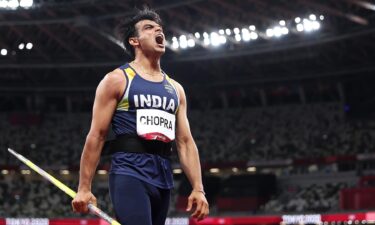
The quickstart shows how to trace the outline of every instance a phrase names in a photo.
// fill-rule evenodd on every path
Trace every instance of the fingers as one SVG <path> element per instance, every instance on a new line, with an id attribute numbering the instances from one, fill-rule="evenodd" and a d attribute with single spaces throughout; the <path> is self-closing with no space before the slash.
<path id="1" fill-rule="evenodd" d="M 73 211 L 79 213 L 86 213 L 87 211 L 87 207 L 84 201 L 76 199 L 72 201 L 72 203 Z"/>
<path id="2" fill-rule="evenodd" d="M 199 221 L 203 220 L 209 213 L 209 208 L 208 203 L 204 201 L 200 201 L 199 205 L 198 203 L 197 206 L 197 207 L 195 211 L 192 215 L 192 217 L 196 218 Z"/>
<path id="3" fill-rule="evenodd" d="M 199 218 L 197 217 L 202 213 L 203 203 L 204 202 L 200 201 L 196 203 L 196 208 L 194 212 L 191 216 L 195 218 Z"/>
<path id="4" fill-rule="evenodd" d="M 188 198 L 188 202 L 187 206 L 186 211 L 190 211 L 192 207 L 193 203 L 193 199 L 194 200 L 191 196 Z"/>
<path id="5" fill-rule="evenodd" d="M 203 220 L 209 213 L 209 206 L 207 200 L 205 198 L 201 198 L 195 199 L 193 197 L 192 202 L 196 204 L 196 208 L 194 212 L 191 216 L 195 218 L 199 221 Z"/>
<path id="6" fill-rule="evenodd" d="M 88 212 L 87 203 L 84 202 L 86 201 L 78 200 L 73 200 L 72 203 L 73 211 L 79 213 L 86 213 Z"/>
<path id="7" fill-rule="evenodd" d="M 89 207 L 88 209 L 88 204 L 95 205 L 93 206 L 97 207 L 97 201 L 95 197 L 92 197 L 89 201 L 87 205 L 86 204 L 87 208 L 87 211 L 90 211 Z"/>
<path id="8" fill-rule="evenodd" d="M 97 200 L 93 195 L 91 199 L 90 198 L 90 203 L 94 205 L 95 206 L 97 206 Z"/>
<path id="9" fill-rule="evenodd" d="M 76 205 L 75 207 L 74 199 L 71 203 L 71 204 L 73 211 L 73 212 L 77 212 Z"/>
<path id="10" fill-rule="evenodd" d="M 209 213 L 209 209 L 208 204 L 205 204 L 203 203 L 201 214 L 200 213 L 197 217 L 197 220 L 200 221 L 204 219 L 208 214 Z"/>
<path id="11" fill-rule="evenodd" d="M 88 203 L 90 203 L 96 206 L 97 206 L 97 201 L 95 197 L 91 194 L 85 195 L 81 195 L 77 194 L 75 198 L 73 199 L 72 204 L 73 211 L 79 213 L 87 213 L 88 211 Z"/>

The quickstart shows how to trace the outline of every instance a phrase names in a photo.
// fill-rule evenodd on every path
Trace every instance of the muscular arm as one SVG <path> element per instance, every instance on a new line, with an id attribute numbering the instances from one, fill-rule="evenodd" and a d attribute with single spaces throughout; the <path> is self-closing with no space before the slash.
<path id="1" fill-rule="evenodd" d="M 194 141 L 190 130 L 189 123 L 187 117 L 187 111 L 186 98 L 185 93 L 181 85 L 176 82 L 175 83 L 180 96 L 180 105 L 177 113 L 176 130 L 176 143 L 181 166 L 184 172 L 188 178 L 192 186 L 193 190 L 188 200 L 188 205 L 187 210 L 189 211 L 191 209 L 193 202 L 197 206 L 195 211 L 192 215 L 200 220 L 207 216 L 209 212 L 208 205 L 207 201 L 204 195 L 204 188 L 202 183 L 202 179 L 200 161 L 197 147 Z"/>
<path id="2" fill-rule="evenodd" d="M 99 161 L 102 148 L 104 144 L 108 129 L 110 123 L 117 104 L 125 86 L 126 81 L 121 71 L 115 70 L 105 76 L 98 86 L 94 102 L 91 126 L 88 134 L 86 140 L 83 150 L 80 163 L 80 176 L 77 196 L 75 198 L 72 203 L 74 211 L 81 212 L 87 212 L 87 205 L 89 201 L 96 203 L 96 199 L 91 192 L 91 184 Z"/>
<path id="3" fill-rule="evenodd" d="M 203 191 L 203 187 L 201 173 L 201 169 L 199 157 L 198 150 L 191 134 L 188 120 L 186 114 L 186 98 L 184 93 L 182 87 L 179 88 L 180 96 L 180 105 L 177 114 L 176 142 L 180 163 L 184 172 L 188 178 L 192 186 L 193 190 L 199 191 Z"/>

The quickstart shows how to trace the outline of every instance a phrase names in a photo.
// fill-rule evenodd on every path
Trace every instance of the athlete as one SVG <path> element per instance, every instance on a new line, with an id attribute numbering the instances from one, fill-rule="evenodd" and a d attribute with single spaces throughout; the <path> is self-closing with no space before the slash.
<path id="1" fill-rule="evenodd" d="M 162 26 L 162 22 L 158 14 L 148 8 L 138 11 L 135 15 L 119 26 L 125 47 L 134 60 L 122 66 L 107 74 L 97 87 L 94 103 L 91 127 L 86 139 L 80 162 L 80 177 L 77 195 L 72 202 L 73 211 L 83 213 L 88 212 L 87 203 L 96 204 L 96 199 L 90 190 L 94 174 L 102 152 L 110 123 L 117 138 L 109 146 L 112 156 L 111 167 L 109 175 L 109 189 L 117 220 L 124 225 L 164 225 L 169 206 L 171 190 L 173 186 L 173 177 L 170 160 L 172 142 L 175 141 L 181 166 L 192 186 L 192 191 L 188 199 L 186 211 L 193 211 L 191 216 L 199 220 L 205 219 L 209 212 L 209 207 L 206 199 L 201 176 L 201 169 L 198 151 L 190 131 L 186 108 L 186 97 L 183 87 L 177 82 L 170 78 L 161 70 L 160 59 L 165 51 L 165 38 Z"/>

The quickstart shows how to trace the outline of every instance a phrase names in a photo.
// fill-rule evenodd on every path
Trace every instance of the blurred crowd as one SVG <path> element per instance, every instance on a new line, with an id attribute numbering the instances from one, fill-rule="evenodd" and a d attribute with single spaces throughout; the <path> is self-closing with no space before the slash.
<path id="1" fill-rule="evenodd" d="M 375 145 L 375 122 L 370 120 L 362 121 L 351 121 L 346 118 L 342 105 L 333 103 L 322 103 L 324 104 L 296 105 L 249 108 L 221 109 L 202 111 L 189 111 L 189 118 L 193 135 L 197 144 L 202 162 L 218 162 L 260 160 L 273 160 L 291 158 L 300 158 L 319 157 L 373 152 Z M 87 113 L 55 114 L 40 115 L 41 121 L 36 125 L 13 125 L 9 119 L 9 115 L 0 114 L 0 148 L 0 164 L 14 164 L 15 160 L 6 151 L 7 147 L 11 147 L 42 165 L 65 166 L 78 164 L 84 141 L 90 125 L 91 115 Z"/>
<path id="2" fill-rule="evenodd" d="M 4 196 L 0 200 L 0 217 L 30 217 L 61 218 L 91 217 L 91 215 L 73 213 L 71 207 L 71 198 L 49 182 L 39 178 L 33 178 L 15 173 L 11 175 L 0 175 L 0 196 Z M 339 198 L 340 190 L 352 186 L 347 182 L 335 182 L 333 183 L 327 183 L 313 184 L 306 186 L 290 185 L 282 189 L 256 211 L 251 210 L 243 211 L 243 213 L 296 213 L 340 211 L 339 204 Z M 114 214 L 106 181 L 96 181 L 92 191 L 98 199 L 98 207 L 114 217 Z M 169 214 L 170 216 L 182 214 L 176 208 L 180 180 L 175 180 L 175 188 L 172 193 Z M 217 212 L 216 207 L 215 200 L 210 200 L 210 207 L 213 215 L 220 213 L 226 213 L 223 211 Z M 61 180 L 75 191 L 78 181 Z"/>
<path id="3" fill-rule="evenodd" d="M 86 114 L 56 114 L 42 115 L 40 123 L 35 125 L 19 124 L 14 125 L 7 115 L 0 115 L 0 122 L 1 132 L 0 139 L 0 145 L 2 150 L 0 154 L 0 165 L 9 164 L 15 164 L 19 162 L 5 150 L 9 147 L 22 154 L 39 165 L 43 165 L 54 166 L 58 168 L 62 166 L 67 166 L 79 163 L 80 157 L 84 143 L 90 124 L 90 114 Z"/>
<path id="4" fill-rule="evenodd" d="M 339 211 L 339 198 L 340 190 L 349 186 L 348 183 L 339 182 L 337 183 L 313 184 L 306 187 L 296 186 L 290 186 L 286 188 L 281 192 L 270 200 L 263 206 L 261 207 L 261 211 L 269 213 L 281 213 L 286 212 L 305 213 L 312 212 L 310 213 L 333 211 Z"/>
<path id="5" fill-rule="evenodd" d="M 75 217 L 89 216 L 84 214 L 77 214 L 72 212 L 71 205 L 71 198 L 49 182 L 41 179 L 31 179 L 22 175 L 12 174 L 12 175 L 0 176 L 0 196 L 4 196 L 0 198 L 0 213 L 1 217 L 41 217 L 52 218 Z M 109 201 L 108 187 L 97 185 L 93 185 L 93 193 L 95 193 L 98 200 L 98 205 L 107 212 L 113 212 L 113 210 Z M 77 181 L 62 181 L 67 185 L 76 191 Z"/>
<path id="6" fill-rule="evenodd" d="M 350 120 L 345 116 L 345 112 L 341 104 L 331 103 L 295 105 L 287 105 L 267 107 L 205 110 L 201 111 L 191 110 L 188 114 L 193 135 L 199 149 L 202 162 L 227 162 L 308 158 L 345 155 L 352 155 L 360 153 L 370 153 L 374 151 L 375 143 L 375 122 L 371 120 Z M 38 120 L 32 124 L 20 122 L 9 114 L 0 114 L 0 166 L 23 165 L 6 151 L 7 147 L 13 148 L 40 166 L 52 169 L 61 169 L 79 165 L 79 160 L 86 135 L 89 129 L 91 117 L 90 113 L 78 113 L 64 114 L 53 113 L 44 115 L 38 115 Z M 70 209 L 70 198 L 52 185 L 42 180 L 26 180 L 25 176 L 19 175 L 0 175 L 0 196 L 8 196 L 0 198 L 0 215 L 13 216 L 68 217 L 77 217 Z M 318 184 L 307 187 L 289 187 L 262 206 L 259 212 L 290 212 L 325 211 L 337 209 L 339 190 L 347 186 L 344 182 L 333 184 Z M 96 186 L 94 191 L 105 210 L 111 213 L 107 184 Z M 77 181 L 66 183 L 74 189 Z M 176 199 L 177 195 L 175 191 L 172 200 Z M 174 212 L 174 201 L 170 211 Z M 176 155 L 172 160 L 177 160 Z"/>
<path id="7" fill-rule="evenodd" d="M 191 125 L 195 139 L 200 150 L 201 158 L 205 161 L 218 162 L 222 161 L 257 160 L 269 160 L 319 157 L 373 152 L 375 145 L 375 138 L 374 121 L 350 121 L 346 119 L 342 104 L 326 104 L 294 105 L 252 108 L 205 111 L 193 111 L 190 115 Z"/>
<path id="8" fill-rule="evenodd" d="M 93 217 L 92 215 L 86 214 L 80 214 L 72 212 L 71 203 L 72 199 L 48 181 L 44 180 L 40 177 L 34 176 L 27 176 L 16 173 L 5 175 L 0 175 L 0 218 L 5 217 L 34 217 L 57 218 Z M 115 217 L 109 194 L 108 183 L 106 179 L 97 180 L 96 178 L 95 183 L 92 187 L 92 192 L 97 199 L 98 207 L 111 216 Z M 174 182 L 175 186 L 172 192 L 169 214 L 175 213 L 175 204 L 178 193 L 177 192 L 180 182 L 177 178 Z M 57 178 L 72 189 L 77 191 L 78 180 L 66 180 L 60 176 Z"/>

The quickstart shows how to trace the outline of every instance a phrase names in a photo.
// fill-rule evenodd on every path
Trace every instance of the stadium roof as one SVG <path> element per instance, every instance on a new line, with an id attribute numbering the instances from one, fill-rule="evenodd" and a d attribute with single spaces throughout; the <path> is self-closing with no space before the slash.
<path id="1" fill-rule="evenodd" d="M 375 5 L 368 0 L 361 1 L 353 0 L 275 0 L 271 1 L 253 0 L 194 0 L 174 1 L 170 0 L 148 1 L 84 0 L 71 1 L 35 0 L 31 7 L 7 7 L 8 1 L 22 3 L 16 0 L 0 0 L 0 19 L 0 71 L 15 73 L 41 69 L 45 70 L 70 69 L 86 74 L 95 68 L 106 69 L 119 65 L 127 59 L 123 48 L 114 35 L 114 28 L 124 17 L 129 16 L 134 7 L 140 7 L 145 3 L 157 10 L 164 21 L 166 37 L 170 46 L 163 62 L 173 68 L 177 62 L 178 66 L 190 68 L 194 65 L 200 73 L 211 75 L 230 73 L 257 74 L 288 75 L 306 71 L 310 74 L 333 74 L 350 71 L 373 71 L 375 19 L 374 15 Z M 304 19 L 311 22 L 318 21 L 318 29 L 312 32 L 303 28 Z M 226 36 L 225 43 L 212 45 L 212 33 L 216 36 Z M 192 48 L 181 49 L 181 34 L 186 42 L 191 39 Z M 280 32 L 287 27 L 287 35 L 275 35 L 275 32 Z M 204 34 L 209 37 L 210 44 L 205 45 Z M 249 34 L 246 42 L 243 32 Z M 236 38 L 235 28 L 239 30 Z M 224 69 L 219 65 L 226 65 Z M 226 34 L 229 29 L 230 35 Z M 200 34 L 198 39 L 196 33 Z"/>

